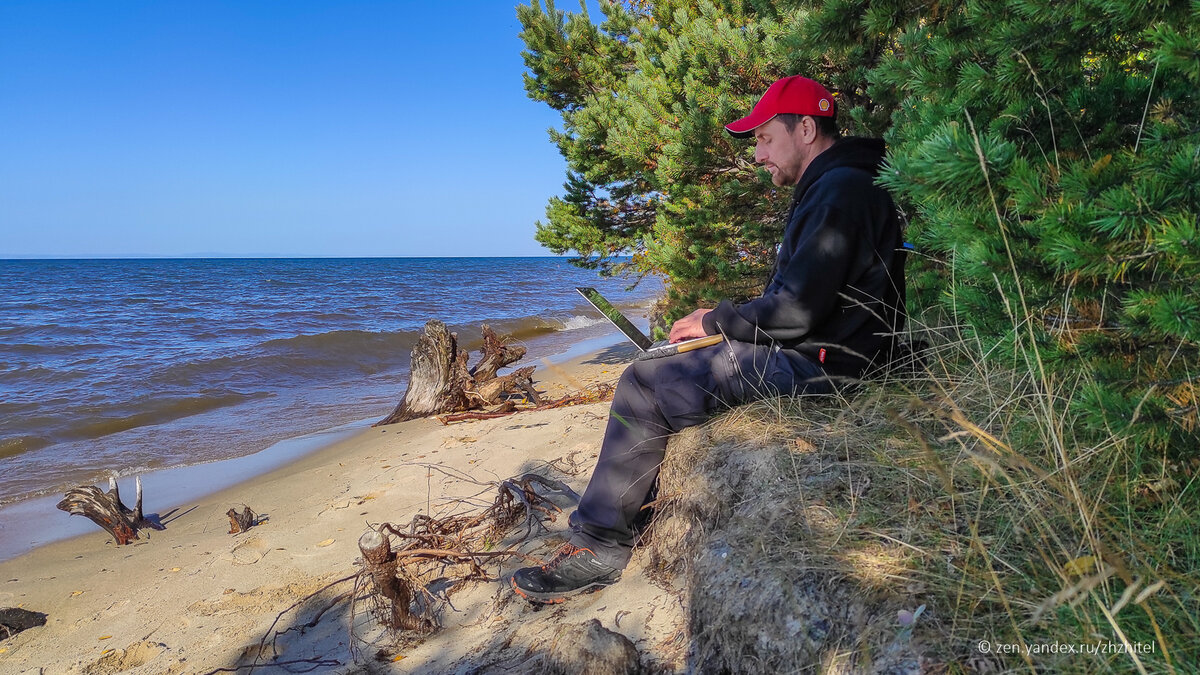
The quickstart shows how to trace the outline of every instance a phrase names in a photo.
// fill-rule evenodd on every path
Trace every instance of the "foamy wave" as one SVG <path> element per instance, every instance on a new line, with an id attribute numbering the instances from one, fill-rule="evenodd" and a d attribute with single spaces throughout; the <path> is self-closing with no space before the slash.
<path id="1" fill-rule="evenodd" d="M 584 328 L 598 324 L 603 323 L 606 319 L 577 315 L 562 321 L 562 330 L 566 331 Z"/>
<path id="2" fill-rule="evenodd" d="M 604 322 L 605 319 L 579 315 L 574 315 L 566 318 L 556 318 L 533 316 L 493 321 L 485 321 L 475 324 L 451 327 L 459 336 L 459 346 L 473 351 L 481 346 L 479 326 L 488 324 L 498 336 L 505 339 L 519 342 L 540 336 L 555 333 L 576 330 Z"/>
<path id="3" fill-rule="evenodd" d="M 110 470 L 105 480 L 110 476 L 119 480 L 124 478 L 135 477 L 165 468 L 161 466 L 153 466 L 145 464 L 138 464 L 138 465 L 117 470 Z M 127 498 L 122 501 L 128 501 Z"/>

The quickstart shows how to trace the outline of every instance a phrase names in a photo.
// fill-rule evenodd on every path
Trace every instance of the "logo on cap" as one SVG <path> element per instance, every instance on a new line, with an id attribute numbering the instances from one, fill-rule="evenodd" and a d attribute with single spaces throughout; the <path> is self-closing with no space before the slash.
<path id="1" fill-rule="evenodd" d="M 824 112 L 828 111 L 830 108 L 830 103 L 828 99 L 823 98 L 819 101 L 818 105 L 821 111 Z"/>

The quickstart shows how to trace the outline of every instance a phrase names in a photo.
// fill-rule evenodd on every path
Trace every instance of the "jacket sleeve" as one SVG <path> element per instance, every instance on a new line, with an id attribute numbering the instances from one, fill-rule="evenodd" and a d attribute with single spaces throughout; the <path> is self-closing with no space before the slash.
<path id="1" fill-rule="evenodd" d="M 776 273 L 764 296 L 739 305 L 725 300 L 703 318 L 703 326 L 707 334 L 723 333 L 727 338 L 749 342 L 763 342 L 764 337 L 786 343 L 796 343 L 820 324 L 838 305 L 838 293 L 844 286 L 855 260 L 854 222 L 846 218 L 834 204 L 816 203 L 811 209 L 798 209 L 788 229 L 799 234 L 784 264 Z"/>

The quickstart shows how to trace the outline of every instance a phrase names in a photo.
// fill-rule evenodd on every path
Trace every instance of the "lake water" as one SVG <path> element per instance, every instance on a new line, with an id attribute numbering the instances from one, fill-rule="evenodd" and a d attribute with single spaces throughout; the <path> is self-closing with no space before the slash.
<path id="1" fill-rule="evenodd" d="M 387 414 L 403 394 L 411 348 L 427 319 L 439 318 L 459 333 L 460 347 L 478 349 L 479 326 L 484 323 L 528 348 L 527 364 L 613 330 L 573 289 L 578 285 L 596 286 L 628 315 L 638 316 L 662 287 L 651 279 L 629 292 L 626 281 L 600 278 L 559 258 L 371 258 L 353 259 L 0 260 L 0 505 L 63 491 L 71 486 L 162 468 L 192 465 L 248 455 L 281 440 Z"/>

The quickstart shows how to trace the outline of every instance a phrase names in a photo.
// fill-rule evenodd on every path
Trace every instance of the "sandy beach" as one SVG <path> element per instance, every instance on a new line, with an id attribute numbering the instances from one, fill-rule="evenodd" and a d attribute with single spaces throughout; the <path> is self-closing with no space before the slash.
<path id="1" fill-rule="evenodd" d="M 371 523 L 407 524 L 415 514 L 465 513 L 495 497 L 495 481 L 535 470 L 555 477 L 582 493 L 598 452 L 608 403 L 596 403 L 444 426 L 432 419 L 368 429 L 268 473 L 165 512 L 148 501 L 145 510 L 159 513 L 167 529 L 120 548 L 98 527 L 83 535 L 43 546 L 0 564 L 0 605 L 45 613 L 47 623 L 0 642 L 0 671 L 7 673 L 165 673 L 248 672 L 261 639 L 286 631 L 274 640 L 275 661 L 294 661 L 296 672 L 481 672 L 494 668 L 519 666 L 532 641 L 567 619 L 597 619 L 608 629 L 621 632 L 634 643 L 671 643 L 680 616 L 677 601 L 632 567 L 618 588 L 548 611 L 511 598 L 507 576 L 524 562 L 511 559 L 489 569 L 497 581 L 475 582 L 455 592 L 439 617 L 441 628 L 425 639 L 394 642 L 360 604 L 352 615 L 349 582 L 335 584 L 288 612 L 299 600 L 357 572 L 358 540 Z M 614 384 L 631 353 L 625 345 L 608 346 L 558 364 L 543 363 L 535 376 L 536 386 L 554 398 L 599 383 Z M 568 507 L 550 528 L 521 545 L 527 555 L 545 558 L 562 540 Z M 242 534 L 230 535 L 226 510 L 245 505 L 264 516 L 266 521 Z"/>

